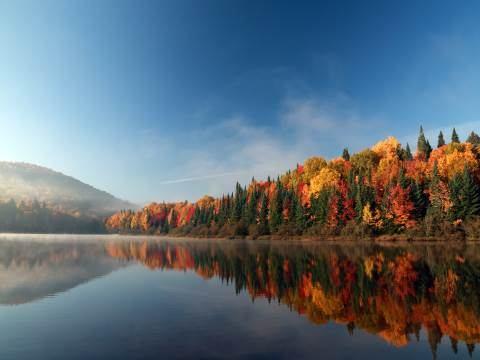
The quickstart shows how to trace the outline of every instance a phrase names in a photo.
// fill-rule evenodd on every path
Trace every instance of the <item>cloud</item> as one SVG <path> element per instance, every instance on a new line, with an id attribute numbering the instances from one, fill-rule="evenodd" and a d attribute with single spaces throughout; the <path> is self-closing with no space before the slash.
<path id="1" fill-rule="evenodd" d="M 378 118 L 364 115 L 354 107 L 352 101 L 342 96 L 326 101 L 314 96 L 301 98 L 285 98 L 280 107 L 275 121 L 269 125 L 241 114 L 236 114 L 200 129 L 194 129 L 184 134 L 181 144 L 173 145 L 177 149 L 175 154 L 176 164 L 175 169 L 169 169 L 169 179 L 155 183 L 161 193 L 175 194 L 180 199 L 196 199 L 207 193 L 216 196 L 233 191 L 235 180 L 245 185 L 253 178 L 264 179 L 268 176 L 274 178 L 301 163 L 309 156 L 320 155 L 329 158 L 340 156 L 343 146 L 354 145 L 350 149 L 357 150 L 370 144 L 373 126 L 378 126 Z"/>
<path id="2" fill-rule="evenodd" d="M 225 172 L 227 173 L 215 174 L 207 175 L 194 177 L 169 180 L 161 181 L 157 184 L 161 185 L 174 184 L 189 182 L 193 182 L 205 180 L 209 179 L 213 179 L 221 177 L 236 175 L 243 173 L 241 172 Z"/>

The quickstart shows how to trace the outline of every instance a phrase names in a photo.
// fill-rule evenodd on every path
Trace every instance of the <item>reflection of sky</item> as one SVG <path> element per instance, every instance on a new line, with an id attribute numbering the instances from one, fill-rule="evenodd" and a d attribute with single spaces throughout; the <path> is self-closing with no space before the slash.
<path id="1" fill-rule="evenodd" d="M 120 359 L 133 356 L 137 358 L 210 358 L 221 357 L 240 358 L 244 357 L 297 359 L 308 358 L 348 359 L 352 358 L 379 359 L 430 358 L 431 354 L 424 332 L 418 345 L 415 341 L 400 349 L 392 347 L 376 336 L 355 329 L 354 336 L 349 336 L 345 325 L 315 325 L 285 306 L 259 298 L 253 303 L 246 291 L 236 295 L 234 287 L 223 284 L 217 279 L 205 280 L 191 272 L 150 270 L 140 265 L 134 265 L 77 287 L 65 293 L 21 306 L 0 306 L 0 359 L 60 359 L 111 358 Z M 439 359 L 444 351 L 447 356 L 452 353 L 446 340 L 439 347 Z M 459 355 L 466 355 L 465 347 L 460 346 Z"/>

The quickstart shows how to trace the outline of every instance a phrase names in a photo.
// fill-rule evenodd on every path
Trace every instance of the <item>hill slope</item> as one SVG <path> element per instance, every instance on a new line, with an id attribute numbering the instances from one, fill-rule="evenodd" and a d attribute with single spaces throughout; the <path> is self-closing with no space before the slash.
<path id="1" fill-rule="evenodd" d="M 16 202 L 25 201 L 29 201 L 36 199 L 40 202 L 44 202 L 50 207 L 58 209 L 68 213 L 76 214 L 98 215 L 102 216 L 126 208 L 132 208 L 136 206 L 126 201 L 121 200 L 106 192 L 97 189 L 74 178 L 41 166 L 26 163 L 8 162 L 0 162 L 0 201 L 7 201 L 13 198 Z"/>

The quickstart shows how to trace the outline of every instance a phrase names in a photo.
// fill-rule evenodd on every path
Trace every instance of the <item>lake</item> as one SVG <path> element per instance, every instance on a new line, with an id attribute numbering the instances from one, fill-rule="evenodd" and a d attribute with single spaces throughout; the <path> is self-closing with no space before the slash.
<path id="1" fill-rule="evenodd" d="M 480 341 L 480 247 L 472 245 L 398 245 L 301 243 L 228 240 L 190 240 L 110 236 L 23 236 L 4 235 L 0 239 L 0 359 L 189 359 L 241 358 L 264 359 L 406 359 L 459 359 L 479 356 L 475 347 Z"/>

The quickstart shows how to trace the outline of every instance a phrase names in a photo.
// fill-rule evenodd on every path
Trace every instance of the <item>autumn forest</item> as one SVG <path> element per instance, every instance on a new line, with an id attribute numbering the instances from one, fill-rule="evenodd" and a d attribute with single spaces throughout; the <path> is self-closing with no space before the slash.
<path id="1" fill-rule="evenodd" d="M 480 237 L 480 137 L 472 131 L 465 141 L 461 141 L 454 128 L 448 141 L 441 131 L 438 136 L 436 146 L 432 146 L 420 127 L 415 154 L 407 143 L 404 147 L 393 136 L 379 142 L 372 147 L 351 155 L 346 147 L 341 156 L 328 161 L 318 156 L 312 157 L 275 179 L 269 178 L 262 181 L 254 179 L 246 186 L 237 183 L 233 191 L 218 198 L 205 196 L 196 202 L 164 203 L 152 203 L 139 211 L 123 210 L 109 217 L 105 223 L 108 231 L 124 233 L 167 234 L 177 236 L 239 238 L 331 238 L 335 237 L 364 238 L 377 236 L 413 239 L 474 239 Z"/>

